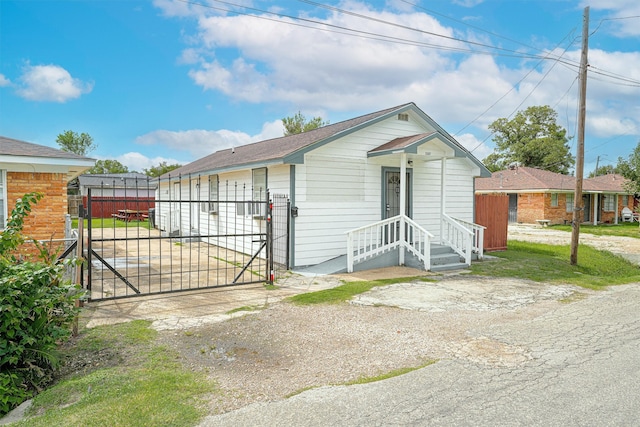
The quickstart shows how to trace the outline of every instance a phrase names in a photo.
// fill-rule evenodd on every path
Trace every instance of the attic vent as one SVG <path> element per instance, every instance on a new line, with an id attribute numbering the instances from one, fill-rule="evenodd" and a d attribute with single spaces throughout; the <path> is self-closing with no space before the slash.
<path id="1" fill-rule="evenodd" d="M 401 121 L 409 121 L 409 117 L 408 113 L 399 113 L 398 116 L 398 120 Z"/>

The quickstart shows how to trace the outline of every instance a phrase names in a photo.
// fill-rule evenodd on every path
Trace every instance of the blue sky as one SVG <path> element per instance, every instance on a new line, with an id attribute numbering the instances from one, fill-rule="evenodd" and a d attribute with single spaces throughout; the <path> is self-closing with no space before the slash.
<path id="1" fill-rule="evenodd" d="M 184 164 L 217 150 L 283 135 L 280 119 L 300 111 L 308 117 L 321 116 L 332 123 L 408 102 L 414 102 L 482 160 L 494 148 L 486 126 L 497 118 L 507 117 L 531 105 L 551 105 L 558 113 L 558 122 L 575 136 L 578 92 L 577 78 L 584 2 L 565 0 L 530 1 L 498 0 L 418 1 L 285 1 L 235 0 L 223 1 L 139 0 L 0 0 L 0 135 L 54 147 L 57 135 L 66 130 L 90 133 L 99 147 L 89 155 L 97 159 L 115 159 L 139 172 L 162 161 Z M 589 72 L 585 148 L 585 173 L 592 171 L 599 156 L 600 164 L 616 164 L 618 156 L 627 157 L 640 140 L 640 3 L 635 0 L 592 0 L 590 6 Z"/>

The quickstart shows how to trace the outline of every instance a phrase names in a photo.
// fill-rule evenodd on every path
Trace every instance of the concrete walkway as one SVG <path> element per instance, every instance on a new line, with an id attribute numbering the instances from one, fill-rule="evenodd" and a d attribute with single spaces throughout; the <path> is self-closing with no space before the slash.
<path id="1" fill-rule="evenodd" d="M 226 314 L 230 311 L 242 307 L 259 308 L 296 294 L 331 288 L 341 285 L 345 281 L 386 279 L 390 278 L 424 276 L 427 272 L 404 267 L 391 267 L 349 274 L 333 275 L 304 275 L 289 273 L 276 281 L 277 289 L 270 290 L 261 284 L 232 286 L 196 291 L 191 291 L 90 303 L 86 305 L 82 315 L 87 327 L 119 323 L 134 320 L 148 320 L 153 322 L 152 327 L 158 330 L 175 329 L 182 329 L 199 326 L 209 323 L 223 321 L 235 316 L 246 315 L 249 311 Z"/>

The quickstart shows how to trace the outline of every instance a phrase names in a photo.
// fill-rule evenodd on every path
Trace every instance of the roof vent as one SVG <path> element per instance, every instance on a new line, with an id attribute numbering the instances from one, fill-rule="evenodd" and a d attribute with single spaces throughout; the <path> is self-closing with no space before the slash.
<path id="1" fill-rule="evenodd" d="M 398 120 L 401 121 L 409 121 L 409 114 L 407 113 L 399 113 L 398 116 Z"/>

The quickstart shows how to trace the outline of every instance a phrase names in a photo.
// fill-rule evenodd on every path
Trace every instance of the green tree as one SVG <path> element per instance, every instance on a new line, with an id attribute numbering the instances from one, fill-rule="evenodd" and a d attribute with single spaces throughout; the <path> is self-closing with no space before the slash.
<path id="1" fill-rule="evenodd" d="M 494 171 L 504 169 L 510 164 L 516 162 L 523 166 L 534 167 L 558 173 L 568 173 L 575 162 L 574 158 L 571 154 L 565 129 L 556 123 L 557 113 L 549 106 L 532 106 L 523 111 L 519 111 L 513 119 L 499 118 L 489 125 L 489 129 L 494 133 L 493 139 L 496 145 L 493 153 L 483 160 L 489 170 Z"/>
<path id="2" fill-rule="evenodd" d="M 160 163 L 156 166 L 153 166 L 148 169 L 143 169 L 144 173 L 148 176 L 153 177 L 158 177 L 162 175 L 178 168 L 182 166 L 181 164 L 173 164 L 169 165 L 166 161 Z"/>
<path id="3" fill-rule="evenodd" d="M 598 176 L 610 174 L 614 174 L 619 173 L 617 166 L 611 165 L 605 165 L 601 166 L 598 166 L 596 170 L 589 173 L 588 178 L 592 178 Z"/>
<path id="4" fill-rule="evenodd" d="M 301 112 L 297 112 L 293 117 L 286 117 L 281 120 L 285 128 L 284 136 L 287 136 L 300 133 L 309 131 L 329 124 L 329 122 L 323 121 L 321 117 L 315 117 L 311 119 L 307 120 L 305 116 Z"/>
<path id="5" fill-rule="evenodd" d="M 87 171 L 86 173 L 93 174 L 110 174 L 125 173 L 129 172 L 128 167 L 116 160 L 108 159 L 104 160 L 100 160 L 96 161 L 95 166 Z"/>
<path id="6" fill-rule="evenodd" d="M 94 144 L 93 139 L 89 134 L 85 133 L 77 134 L 79 133 L 69 130 L 67 130 L 58 135 L 56 141 L 63 151 L 77 154 L 82 156 L 86 156 L 97 148 L 97 144 Z"/>
<path id="7" fill-rule="evenodd" d="M 619 173 L 625 177 L 628 181 L 625 189 L 631 193 L 640 194 L 640 141 L 627 159 L 621 157 L 618 159 L 618 163 L 616 167 Z"/>

